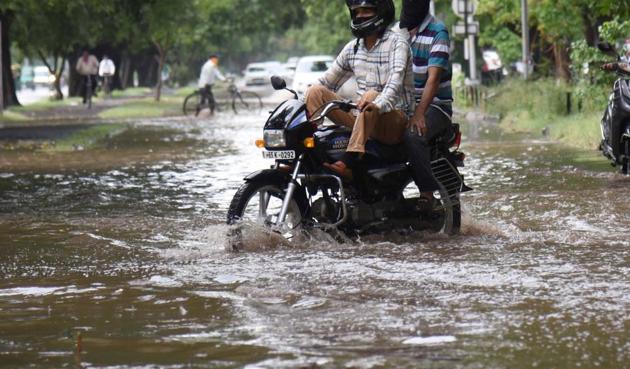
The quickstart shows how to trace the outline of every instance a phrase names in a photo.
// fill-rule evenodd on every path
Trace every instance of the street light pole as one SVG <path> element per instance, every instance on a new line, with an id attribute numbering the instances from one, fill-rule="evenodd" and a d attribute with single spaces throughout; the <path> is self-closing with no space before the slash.
<path id="1" fill-rule="evenodd" d="M 3 44 L 2 23 L 2 19 L 0 19 L 0 115 L 4 114 L 3 113 L 4 107 L 4 83 L 3 76 L 4 78 L 3 53 Z"/>
<path id="2" fill-rule="evenodd" d="M 528 81 L 529 75 L 529 36 L 528 13 L 528 4 L 527 0 L 521 0 L 521 11 L 522 33 L 522 53 L 523 71 L 524 79 Z"/>

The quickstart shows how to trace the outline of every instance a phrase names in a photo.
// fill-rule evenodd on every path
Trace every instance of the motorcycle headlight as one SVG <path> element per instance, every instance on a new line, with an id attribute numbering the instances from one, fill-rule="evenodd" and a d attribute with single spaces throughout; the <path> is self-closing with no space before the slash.
<path id="1" fill-rule="evenodd" d="M 264 130 L 264 141 L 266 147 L 278 148 L 286 146 L 286 142 L 284 132 L 284 130 Z"/>

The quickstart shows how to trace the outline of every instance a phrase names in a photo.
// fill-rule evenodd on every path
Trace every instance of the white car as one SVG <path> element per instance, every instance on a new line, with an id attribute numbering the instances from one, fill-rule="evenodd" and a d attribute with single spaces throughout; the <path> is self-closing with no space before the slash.
<path id="1" fill-rule="evenodd" d="M 317 56 L 308 56 L 300 58 L 297 63 L 292 87 L 298 94 L 304 94 L 308 88 L 313 84 L 325 73 L 335 60 L 333 56 L 327 55 L 319 55 Z"/>
<path id="2" fill-rule="evenodd" d="M 49 69 L 45 66 L 36 66 L 33 70 L 34 73 L 33 80 L 34 85 L 39 86 L 43 86 L 50 87 L 55 80 L 55 76 L 50 73 Z"/>
<path id="3" fill-rule="evenodd" d="M 248 64 L 244 72 L 244 80 L 246 86 L 265 86 L 270 84 L 270 77 L 275 74 L 279 74 L 282 69 L 282 64 L 279 62 L 272 61 L 268 62 L 253 63 Z"/>

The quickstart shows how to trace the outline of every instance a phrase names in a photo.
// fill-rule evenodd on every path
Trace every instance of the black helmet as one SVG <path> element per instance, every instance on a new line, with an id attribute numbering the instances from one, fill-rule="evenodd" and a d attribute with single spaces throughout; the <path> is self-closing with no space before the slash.
<path id="1" fill-rule="evenodd" d="M 419 26 L 424 20 L 429 13 L 430 5 L 430 0 L 403 0 L 402 4 L 402 8 L 400 18 L 400 28 L 406 28 L 410 30 L 414 28 Z"/>
<path id="2" fill-rule="evenodd" d="M 358 38 L 362 38 L 372 34 L 382 32 L 394 21 L 395 15 L 395 8 L 392 0 L 345 0 L 350 11 L 351 19 L 351 23 L 350 23 L 353 35 Z M 355 9 L 362 7 L 375 8 L 376 12 L 375 16 L 368 19 L 357 19 Z"/>

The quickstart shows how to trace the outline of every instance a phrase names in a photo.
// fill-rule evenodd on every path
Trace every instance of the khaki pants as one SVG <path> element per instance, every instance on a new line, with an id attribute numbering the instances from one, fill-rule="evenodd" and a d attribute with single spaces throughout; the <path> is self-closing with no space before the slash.
<path id="1" fill-rule="evenodd" d="M 327 115 L 335 123 L 352 129 L 351 137 L 346 151 L 351 152 L 365 153 L 365 144 L 370 137 L 385 144 L 393 145 L 401 142 L 407 125 L 407 117 L 403 112 L 396 110 L 381 114 L 375 110 L 361 112 L 357 117 L 349 113 L 339 110 L 334 110 Z M 316 85 L 309 88 L 306 94 L 306 103 L 307 109 L 311 114 L 325 104 L 333 100 L 342 100 L 339 96 L 325 87 L 320 85 Z M 365 99 L 371 103 L 375 100 L 379 93 L 375 91 L 371 90 L 366 92 Z"/>

